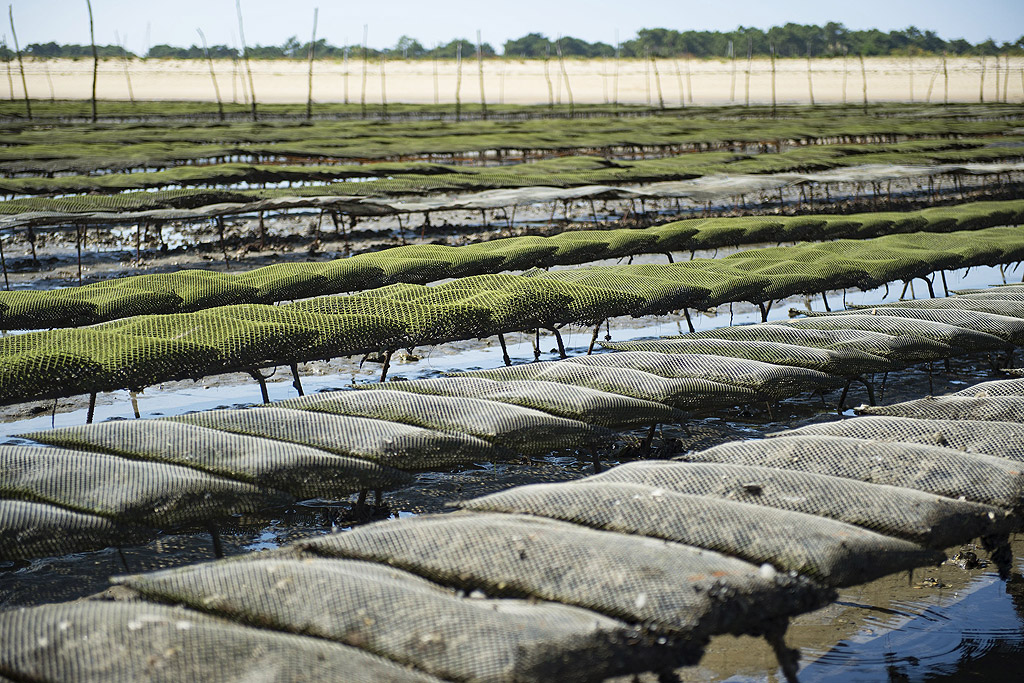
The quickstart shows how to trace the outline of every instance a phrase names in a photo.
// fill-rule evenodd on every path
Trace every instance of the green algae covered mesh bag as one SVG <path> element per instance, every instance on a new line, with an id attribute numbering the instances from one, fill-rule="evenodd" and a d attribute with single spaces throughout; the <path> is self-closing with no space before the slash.
<path id="1" fill-rule="evenodd" d="M 1010 350 L 1014 346 L 1006 341 L 992 335 L 943 323 L 884 315 L 840 314 L 781 321 L 776 325 L 795 327 L 799 329 L 822 329 L 827 330 L 846 329 L 870 331 L 901 337 L 919 337 L 948 345 L 961 352 L 977 352 L 997 350 Z"/>
<path id="2" fill-rule="evenodd" d="M 514 330 L 529 329 L 548 324 L 555 318 L 566 302 L 566 298 L 536 296 L 529 292 L 511 290 L 507 291 L 464 287 L 460 286 L 463 281 L 459 280 L 436 287 L 422 287 L 407 298 L 413 304 L 442 307 L 453 306 L 468 306 L 480 310 L 479 323 L 475 328 L 468 328 L 463 337 L 483 337 Z"/>
<path id="3" fill-rule="evenodd" d="M 954 449 L 928 445 L 872 441 L 841 437 L 813 436 L 791 436 L 753 441 L 729 443 L 681 457 L 689 462 L 709 462 L 776 467 L 849 478 L 874 483 L 910 488 L 1012 510 L 1018 509 L 1024 501 L 1024 480 L 1019 463 L 1003 458 L 979 454 L 968 454 Z"/>
<path id="4" fill-rule="evenodd" d="M 614 437 L 609 431 L 581 422 L 553 416 L 533 409 L 479 399 L 421 394 L 370 389 L 361 391 L 340 391 L 310 395 L 276 403 L 277 407 L 387 420 L 440 431 L 467 434 L 523 454 L 545 454 L 564 448 L 590 447 Z"/>
<path id="5" fill-rule="evenodd" d="M 856 306 L 850 305 L 849 308 L 854 310 L 871 309 L 886 311 L 890 308 L 925 310 L 942 310 L 973 311 L 1014 318 L 1024 318 L 1024 300 L 1009 300 L 1001 298 L 976 299 L 962 296 L 945 298 L 907 300 L 872 306 L 860 305 Z"/>
<path id="6" fill-rule="evenodd" d="M 524 276 L 540 280 L 550 280 L 597 288 L 601 290 L 618 292 L 639 298 L 639 303 L 628 313 L 634 317 L 663 314 L 680 309 L 697 307 L 710 296 L 708 289 L 664 278 L 643 276 L 635 273 L 624 273 L 620 269 L 598 268 L 582 268 L 552 271 L 533 271 L 524 273 Z"/>
<path id="7" fill-rule="evenodd" d="M 282 493 L 207 474 L 190 468 L 160 463 L 134 461 L 110 455 L 71 450 L 20 446 L 0 446 L 0 496 L 59 505 L 79 512 L 107 517 L 120 521 L 158 527 L 185 525 L 290 502 L 293 498 Z"/>
<path id="8" fill-rule="evenodd" d="M 502 381 L 473 377 L 445 377 L 397 382 L 378 385 L 356 385 L 361 388 L 408 392 L 422 394 L 482 399 L 526 407 L 562 417 L 612 428 L 640 427 L 661 423 L 678 423 L 685 419 L 684 413 L 663 404 L 585 387 L 542 381 Z"/>
<path id="9" fill-rule="evenodd" d="M 921 565 L 941 563 L 945 556 L 903 540 L 891 538 L 830 519 L 717 498 L 680 494 L 656 487 L 624 483 L 585 481 L 579 482 L 522 486 L 462 503 L 461 508 L 477 511 L 525 514 L 561 520 L 599 529 L 653 537 L 711 550 L 759 565 L 769 562 L 779 570 L 798 572 L 831 586 L 850 586 Z"/>
<path id="10" fill-rule="evenodd" d="M 429 259 L 445 263 L 448 271 L 448 277 L 460 278 L 486 272 L 492 272 L 502 268 L 505 259 L 501 254 L 488 253 L 483 250 L 432 244 L 417 244 L 390 248 L 377 253 L 376 257 Z"/>
<path id="11" fill-rule="evenodd" d="M 88 450 L 142 460 L 149 460 L 185 466 L 220 476 L 286 492 L 298 499 L 341 497 L 362 489 L 385 490 L 409 484 L 413 478 L 407 473 L 362 459 L 343 456 L 304 446 L 163 420 L 138 420 L 134 421 L 114 421 L 88 425 L 65 427 L 27 434 L 22 437 L 61 447 Z"/>
<path id="12" fill-rule="evenodd" d="M 0 402 L 22 402 L 32 397 L 65 396 L 86 392 L 99 385 L 107 374 L 102 365 L 86 357 L 54 350 L 39 350 L 41 351 L 0 355 Z"/>
<path id="13" fill-rule="evenodd" d="M 508 453 L 480 439 L 467 435 L 444 433 L 389 421 L 281 408 L 266 407 L 257 409 L 216 410 L 164 419 L 229 432 L 278 440 L 308 446 L 402 470 L 426 470 L 503 459 Z"/>
<path id="14" fill-rule="evenodd" d="M 157 682 L 204 681 L 219 683 L 268 680 L 292 682 L 342 680 L 354 683 L 437 683 L 436 679 L 352 647 L 319 639 L 248 627 L 186 609 L 138 601 L 117 602 L 96 600 L 54 604 L 0 613 L 0 670 L 18 680 L 52 680 L 94 682 L 141 680 Z"/>
<path id="15" fill-rule="evenodd" d="M 358 256 L 363 263 L 381 270 L 386 284 L 401 283 L 408 283 L 421 284 L 451 277 L 449 264 L 442 260 L 422 258 L 395 257 L 384 254 L 375 253 Z"/>
<path id="16" fill-rule="evenodd" d="M 96 303 L 74 298 L 62 293 L 63 290 L 40 291 L 22 290 L 0 292 L 0 299 L 5 307 L 0 320 L 0 329 L 7 330 L 38 329 L 79 326 L 92 323 L 98 320 Z"/>
<path id="17" fill-rule="evenodd" d="M 323 265 L 319 263 L 283 263 L 265 266 L 245 273 L 233 275 L 231 282 L 251 288 L 256 291 L 252 303 L 268 304 L 278 301 L 299 299 L 326 294 L 335 293 L 330 289 L 328 279 L 322 276 Z"/>
<path id="18" fill-rule="evenodd" d="M 692 287 L 695 291 L 704 290 L 706 294 L 705 298 L 694 302 L 692 306 L 702 310 L 733 301 L 763 301 L 763 291 L 772 284 L 770 278 L 744 272 L 737 268 L 732 268 L 711 259 L 696 259 L 691 261 L 673 264 L 647 264 L 628 266 L 617 268 L 625 275 L 636 275 L 673 281 Z"/>
<path id="19" fill-rule="evenodd" d="M 631 462 L 579 481 L 584 482 L 613 482 L 638 484 L 683 494 L 721 498 L 833 519 L 939 550 L 982 536 L 1006 533 L 1017 524 L 1010 512 L 989 506 L 945 497 L 915 490 L 793 470 L 768 467 L 712 463 L 650 462 Z"/>
<path id="20" fill-rule="evenodd" d="M 1024 423 L 1024 397 L 1016 396 L 952 396 L 930 397 L 884 406 L 860 406 L 855 409 L 858 414 L 869 415 L 881 415 L 925 419 L 948 420 L 966 420 Z"/>
<path id="21" fill-rule="evenodd" d="M 659 648 L 642 636 L 639 629 L 587 610 L 548 602 L 467 597 L 399 569 L 355 560 L 271 557 L 252 560 L 203 564 L 182 569 L 132 576 L 121 581 L 147 598 L 182 604 L 238 621 L 355 646 L 447 680 L 507 681 L 598 680 L 611 675 L 650 669 L 656 654 L 669 655 L 668 648 Z"/>
<path id="22" fill-rule="evenodd" d="M 749 388 L 766 399 L 776 400 L 804 392 L 826 391 L 841 387 L 845 382 L 840 378 L 817 371 L 772 364 L 759 361 L 703 354 L 664 354 L 646 351 L 624 351 L 620 352 L 568 358 L 565 362 L 577 363 L 592 367 L 628 368 L 674 379 L 690 377 L 709 380 Z"/>
<path id="23" fill-rule="evenodd" d="M 514 271 L 551 265 L 553 256 L 558 249 L 558 245 L 550 243 L 544 237 L 528 236 L 498 239 L 473 244 L 463 248 L 478 252 L 499 256 L 503 259 L 500 266 L 492 270 Z"/>
<path id="24" fill-rule="evenodd" d="M 865 416 L 839 421 L 810 425 L 799 429 L 783 431 L 771 436 L 793 436 L 816 435 L 838 436 L 872 440 L 917 443 L 946 447 L 973 453 L 980 453 L 1024 462 L 1024 423 L 959 420 L 932 420 L 901 417 Z"/>
<path id="25" fill-rule="evenodd" d="M 916 363 L 947 358 L 954 354 L 951 346 L 925 338 L 897 336 L 856 329 L 819 329 L 771 324 L 756 324 L 729 327 L 687 334 L 675 338 L 687 340 L 708 338 L 744 341 L 766 341 L 829 349 L 851 349 L 879 356 L 897 363 Z"/>
<path id="26" fill-rule="evenodd" d="M 632 623 L 644 623 L 661 632 L 682 635 L 697 641 L 718 633 L 761 633 L 776 620 L 817 608 L 831 599 L 831 591 L 805 580 L 711 552 L 654 539 L 590 529 L 568 523 L 518 515 L 475 513 L 455 513 L 381 522 L 299 544 L 303 549 L 322 556 L 361 559 L 390 564 L 430 579 L 467 590 L 480 589 L 490 594 L 550 600 L 593 610 Z"/>
<path id="27" fill-rule="evenodd" d="M 857 377 L 863 374 L 888 371 L 893 368 L 893 363 L 881 357 L 853 349 L 825 349 L 775 342 L 701 338 L 689 339 L 666 339 L 626 342 L 599 342 L 603 347 L 620 351 L 634 351 L 667 354 L 685 354 L 710 355 L 751 360 L 798 368 L 804 368 L 843 377 Z"/>
<path id="28" fill-rule="evenodd" d="M 1021 344 L 1024 340 L 1024 319 L 1001 315 L 969 310 L 886 307 L 874 309 L 860 309 L 852 313 L 837 313 L 833 315 L 864 314 L 903 318 L 941 323 L 977 331 L 997 337 L 1013 344 Z"/>
<path id="29" fill-rule="evenodd" d="M 97 549 L 114 545 L 136 543 L 156 532 L 133 525 L 123 524 L 104 517 L 74 511 L 60 506 L 37 502 L 0 498 L 0 556 L 6 560 L 29 559 Z"/>
<path id="30" fill-rule="evenodd" d="M 173 273 L 142 275 L 119 279 L 119 285 L 157 292 L 170 292 L 181 299 L 180 310 L 184 312 L 240 303 L 250 303 L 258 300 L 257 289 L 251 286 L 236 283 L 233 276 L 226 274 L 200 270 L 181 270 Z"/>
<path id="31" fill-rule="evenodd" d="M 87 301 L 96 306 L 96 321 L 119 319 L 133 315 L 177 312 L 181 307 L 182 300 L 172 292 L 147 290 L 127 285 L 118 280 L 113 282 L 102 282 L 69 290 L 56 290 L 60 294 L 68 296 L 77 301 Z"/>
<path id="32" fill-rule="evenodd" d="M 500 381 L 516 381 L 523 380 L 556 382 L 590 388 L 661 403 L 683 410 L 750 403 L 758 398 L 752 389 L 709 380 L 689 378 L 671 379 L 640 371 L 624 368 L 593 367 L 582 364 L 559 361 L 550 361 L 462 373 L 458 377 L 478 377 Z"/>
<path id="33" fill-rule="evenodd" d="M 1024 397 L 1024 379 L 1008 379 L 1004 380 L 996 380 L 979 383 L 965 389 L 949 394 L 953 396 L 978 397 L 996 397 L 1000 396 L 1019 397 Z"/>

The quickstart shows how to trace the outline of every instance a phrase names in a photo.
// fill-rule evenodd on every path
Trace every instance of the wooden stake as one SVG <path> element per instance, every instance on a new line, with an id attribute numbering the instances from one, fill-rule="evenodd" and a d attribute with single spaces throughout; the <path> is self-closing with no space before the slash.
<path id="1" fill-rule="evenodd" d="M 807 75 L 810 105 L 813 107 L 815 105 L 815 101 L 813 91 L 812 68 L 812 64 L 810 42 L 808 42 L 807 57 Z"/>
<path id="2" fill-rule="evenodd" d="M 986 66 L 987 59 L 983 55 L 981 58 L 980 82 L 979 93 L 979 102 L 984 104 L 984 86 Z"/>
<path id="3" fill-rule="evenodd" d="M 574 103 L 573 94 L 571 88 L 560 45 L 560 36 L 556 43 L 556 49 L 562 76 L 564 80 L 570 109 L 570 117 L 574 116 Z"/>
<path id="4" fill-rule="evenodd" d="M 258 119 L 257 108 L 257 104 L 254 87 L 254 83 L 248 51 L 244 35 L 243 19 L 241 8 L 241 0 L 236 0 L 236 10 L 239 27 L 239 36 L 242 46 L 243 60 L 247 74 L 251 99 L 251 113 L 253 122 Z"/>
<path id="5" fill-rule="evenodd" d="M 97 123 L 97 103 L 96 96 L 98 72 L 98 56 L 95 42 L 93 16 L 90 0 L 86 0 L 88 9 L 89 19 L 90 40 L 93 59 L 93 72 L 91 94 L 91 122 Z"/>
<path id="6" fill-rule="evenodd" d="M 750 81 L 752 61 L 752 39 L 748 37 L 748 48 L 747 63 L 745 75 L 745 106 L 749 107 L 750 101 Z"/>
<path id="7" fill-rule="evenodd" d="M 618 106 L 618 89 L 620 69 L 621 49 L 619 38 L 618 29 L 615 29 L 615 41 L 616 45 L 615 50 L 615 65 L 613 83 L 613 105 Z"/>
<path id="8" fill-rule="evenodd" d="M 776 112 L 776 77 L 775 54 L 775 50 L 774 43 L 770 43 L 771 75 L 771 116 L 775 118 Z"/>
<path id="9" fill-rule="evenodd" d="M 9 87 L 9 99 L 13 102 L 15 98 L 14 93 L 13 77 L 12 76 L 10 64 L 10 59 L 8 55 L 8 50 L 6 42 L 6 36 L 4 33 L 0 42 L 0 46 L 4 53 L 4 59 Z"/>
<path id="10" fill-rule="evenodd" d="M 949 98 L 949 77 L 947 65 L 947 56 L 944 51 L 942 58 L 942 69 L 944 77 L 944 96 L 943 100 L 944 104 L 948 104 Z"/>
<path id="11" fill-rule="evenodd" d="M 677 58 L 673 60 L 675 70 L 679 99 L 679 106 L 684 108 L 684 88 L 682 79 L 682 75 L 678 60 Z"/>
<path id="12" fill-rule="evenodd" d="M 728 56 L 731 62 L 731 71 L 730 94 L 730 103 L 735 102 L 736 71 L 736 66 L 734 46 L 733 42 L 731 39 L 728 43 Z"/>
<path id="13" fill-rule="evenodd" d="M 488 117 L 484 85 L 484 76 L 481 31 L 478 28 L 476 32 L 477 42 L 477 55 L 479 79 L 480 97 L 482 114 L 482 118 L 486 121 Z"/>
<path id="14" fill-rule="evenodd" d="M 691 77 L 690 58 L 690 54 L 687 52 L 685 61 L 686 67 L 687 100 L 689 104 L 693 104 L 693 91 Z"/>
<path id="15" fill-rule="evenodd" d="M 863 107 L 864 114 L 866 115 L 868 110 L 868 93 L 866 75 L 866 71 L 863 53 L 859 53 L 859 59 L 862 76 Z"/>
<path id="16" fill-rule="evenodd" d="M 116 30 L 115 32 L 115 41 L 121 50 L 122 63 L 130 102 L 133 106 L 135 102 L 129 71 L 129 62 L 124 43 Z"/>
<path id="17" fill-rule="evenodd" d="M 545 55 L 543 63 L 544 73 L 547 85 L 549 98 L 549 109 L 554 109 L 554 98 L 552 81 L 550 77 L 549 66 L 550 46 L 545 46 Z"/>
<path id="18" fill-rule="evenodd" d="M 456 121 L 461 120 L 461 92 L 462 70 L 462 43 L 461 40 L 457 43 L 456 56 L 456 87 L 455 91 L 456 109 Z"/>
<path id="19" fill-rule="evenodd" d="M 439 90 L 438 67 L 438 60 L 436 56 L 434 56 L 432 61 L 433 63 L 433 74 L 434 96 L 434 104 L 435 106 L 439 105 Z"/>
<path id="20" fill-rule="evenodd" d="M 386 119 L 387 117 L 387 103 L 386 80 L 386 54 L 382 52 L 380 63 L 381 93 L 382 116 Z"/>
<path id="21" fill-rule="evenodd" d="M 32 118 L 31 106 L 28 92 L 22 57 L 19 46 L 14 23 L 12 5 L 9 5 L 9 16 L 12 33 L 12 37 L 18 62 L 23 89 L 27 117 L 30 121 Z"/>
<path id="22" fill-rule="evenodd" d="M 201 39 L 205 56 L 207 61 L 216 97 L 218 109 L 218 116 L 219 120 L 224 121 L 225 117 L 221 95 L 215 73 L 213 61 L 210 55 L 206 39 L 204 34 L 201 29 L 197 27 L 197 31 Z"/>
<path id="23" fill-rule="evenodd" d="M 368 25 L 364 24 L 363 29 L 362 58 L 362 78 L 361 87 L 360 106 L 361 118 L 366 118 L 366 98 L 368 59 L 367 53 L 368 29 Z"/>
<path id="24" fill-rule="evenodd" d="M 848 72 L 848 65 L 847 61 L 848 55 L 848 49 L 845 45 L 843 48 L 843 69 L 842 92 L 842 101 L 844 105 L 847 103 L 847 94 Z"/>
<path id="25" fill-rule="evenodd" d="M 908 67 L 909 89 L 909 101 L 914 103 L 914 74 L 913 70 L 914 68 L 914 61 L 912 55 L 908 55 Z"/>
<path id="26" fill-rule="evenodd" d="M 313 90 L 313 74 L 318 16 L 318 8 L 314 8 L 312 35 L 308 53 L 308 91 L 306 113 L 307 120 L 311 120 L 312 114 Z"/>
<path id="27" fill-rule="evenodd" d="M 665 105 L 661 86 L 659 72 L 658 73 L 656 62 L 653 56 L 651 58 L 651 64 L 655 81 L 658 96 L 659 108 L 664 110 Z"/>

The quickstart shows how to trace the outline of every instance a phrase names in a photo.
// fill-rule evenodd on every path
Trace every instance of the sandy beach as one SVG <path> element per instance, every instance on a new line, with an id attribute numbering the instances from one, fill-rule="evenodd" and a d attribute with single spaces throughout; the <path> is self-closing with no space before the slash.
<path id="1" fill-rule="evenodd" d="M 764 104 L 772 102 L 772 67 L 769 59 L 701 60 L 683 58 L 656 60 L 565 60 L 564 73 L 558 60 L 487 59 L 483 63 L 482 90 L 489 104 L 527 104 L 564 103 L 573 102 L 684 105 Z M 778 59 L 774 81 L 776 102 L 783 104 L 817 103 L 862 102 L 866 85 L 868 102 L 917 101 L 933 102 L 1024 101 L 1024 58 L 950 58 L 944 68 L 941 57 L 865 58 L 863 78 L 860 61 L 854 56 L 844 59 Z M 360 59 L 318 60 L 314 63 L 313 98 L 315 102 L 417 103 L 454 102 L 457 94 L 463 103 L 481 102 L 481 76 L 476 60 L 463 61 L 460 74 L 455 61 L 373 60 L 364 65 Z M 122 100 L 135 99 L 213 101 L 215 94 L 207 62 L 200 60 L 131 60 L 105 59 L 100 62 L 97 86 L 98 98 Z M 27 90 L 32 98 L 89 99 L 92 81 L 92 61 L 86 60 L 25 60 Z M 300 60 L 251 61 L 256 101 L 268 103 L 306 102 L 308 91 L 308 63 Z M 245 102 L 249 92 L 242 61 L 214 60 L 217 83 L 224 101 Z M 7 63 L 10 72 L 8 96 L 24 97 L 16 63 Z"/>

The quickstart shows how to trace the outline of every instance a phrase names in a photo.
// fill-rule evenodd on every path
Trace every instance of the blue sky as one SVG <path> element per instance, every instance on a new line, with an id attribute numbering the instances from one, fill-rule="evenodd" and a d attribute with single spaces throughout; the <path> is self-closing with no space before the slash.
<path id="1" fill-rule="evenodd" d="M 242 0 L 246 39 L 249 44 L 280 44 L 291 35 L 308 40 L 314 7 L 320 7 L 319 35 L 335 45 L 361 42 L 363 24 L 369 25 L 369 44 L 374 47 L 390 47 L 405 33 L 429 46 L 458 37 L 474 38 L 477 28 L 500 51 L 503 41 L 534 31 L 553 36 L 570 35 L 593 41 L 614 42 L 616 30 L 623 41 L 632 37 L 639 28 L 661 27 L 682 30 L 729 30 L 741 25 L 765 28 L 775 24 L 840 22 L 853 29 L 898 29 L 913 25 L 949 39 L 1012 41 L 1024 34 L 1024 0 L 810 0 L 519 0 L 501 3 L 484 0 L 377 0 L 373 2 L 326 0 Z M 196 27 L 202 28 L 211 43 L 232 44 L 237 34 L 234 0 L 92 0 L 98 43 L 113 43 L 116 31 L 132 52 L 145 52 L 147 46 L 162 43 L 185 46 L 197 42 Z M 8 0 L 13 6 L 20 44 L 37 42 L 88 43 L 86 0 Z M 4 21 L 0 32 L 10 33 Z"/>

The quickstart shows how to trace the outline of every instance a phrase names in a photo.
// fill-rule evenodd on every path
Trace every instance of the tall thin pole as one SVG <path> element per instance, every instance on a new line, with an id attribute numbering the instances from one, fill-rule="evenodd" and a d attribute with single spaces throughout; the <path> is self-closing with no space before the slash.
<path id="1" fill-rule="evenodd" d="M 345 105 L 349 104 L 349 48 L 347 45 L 343 51 L 343 100 Z"/>
<path id="2" fill-rule="evenodd" d="M 556 42 L 556 49 L 562 76 L 564 80 L 570 108 L 570 117 L 574 116 L 574 100 L 568 74 L 566 69 L 562 52 L 560 46 L 560 36 Z"/>
<path id="3" fill-rule="evenodd" d="M 204 52 L 208 65 L 214 89 L 217 102 L 219 120 L 223 121 L 225 119 L 224 110 L 218 83 L 216 77 L 214 66 L 203 31 L 197 27 L 197 32 L 200 36 Z"/>
<path id="4" fill-rule="evenodd" d="M 455 90 L 456 110 L 456 121 L 459 121 L 461 117 L 461 92 L 462 70 L 462 42 L 460 38 L 457 44 L 456 55 L 456 86 Z"/>
<path id="5" fill-rule="evenodd" d="M 944 99 L 943 97 L 944 104 L 948 104 L 949 98 L 949 78 L 947 62 L 947 56 L 946 52 L 943 52 L 942 63 L 942 68 L 944 79 Z"/>
<path id="6" fill-rule="evenodd" d="M 251 96 L 251 113 L 253 121 L 256 121 L 258 117 L 257 112 L 257 104 L 254 87 L 254 82 L 249 57 L 248 50 L 244 35 L 243 20 L 241 6 L 241 0 L 236 0 L 236 9 L 239 27 L 239 37 L 242 45 L 243 59 L 247 74 L 249 85 L 249 92 Z"/>
<path id="7" fill-rule="evenodd" d="M 90 41 L 93 60 L 93 73 L 91 95 L 91 119 L 94 124 L 97 120 L 97 108 L 96 95 L 98 71 L 98 56 L 95 42 L 93 16 L 90 0 L 86 0 L 89 17 Z"/>
<path id="8" fill-rule="evenodd" d="M 483 62 L 482 43 L 481 32 L 478 28 L 476 32 L 477 42 L 477 55 L 480 93 L 482 113 L 482 117 L 485 121 L 488 117 L 484 85 L 484 75 Z"/>
<path id="9" fill-rule="evenodd" d="M 842 103 L 847 105 L 847 95 L 848 73 L 848 47 L 843 45 L 843 68 L 842 91 Z"/>
<path id="10" fill-rule="evenodd" d="M 808 40 L 807 51 L 807 76 L 809 92 L 809 100 L 812 107 L 815 105 L 815 101 L 813 91 L 812 69 L 811 46 Z"/>
<path id="11" fill-rule="evenodd" d="M 736 62 L 735 57 L 734 44 L 731 39 L 728 43 L 728 55 L 731 62 L 731 72 L 730 95 L 730 103 L 735 102 L 736 72 Z"/>
<path id="12" fill-rule="evenodd" d="M 129 70 L 129 63 L 125 46 L 127 36 L 123 42 L 117 31 L 115 31 L 115 40 L 118 46 L 121 50 L 122 62 L 130 102 L 134 105 L 135 102 L 134 97 Z"/>
<path id="13" fill-rule="evenodd" d="M 748 47 L 747 62 L 745 74 L 745 106 L 749 107 L 750 101 L 750 82 L 752 62 L 752 38 L 748 37 Z"/>
<path id="14" fill-rule="evenodd" d="M 30 121 L 32 118 L 31 107 L 27 87 L 22 57 L 16 34 L 15 26 L 13 16 L 13 10 L 12 5 L 9 5 L 9 16 L 12 33 L 12 37 L 18 62 L 23 88 L 27 117 Z"/>
<path id="15" fill-rule="evenodd" d="M 1003 84 L 1003 102 L 1006 103 L 1008 102 L 1008 83 L 1010 72 L 1010 59 L 1009 54 L 1004 55 L 1005 67 L 1005 72 Z M 20 55 L 19 58 L 20 61 Z"/>
<path id="16" fill-rule="evenodd" d="M 684 99 L 685 93 L 682 77 L 682 74 L 678 58 L 674 58 L 673 60 L 679 95 L 679 107 L 685 107 Z"/>
<path id="17" fill-rule="evenodd" d="M 545 47 L 545 54 L 543 63 L 544 75 L 546 80 L 549 98 L 549 109 L 554 109 L 554 96 L 552 83 L 549 70 L 550 45 L 545 46 Z"/>
<path id="18" fill-rule="evenodd" d="M 655 81 L 659 104 L 659 108 L 664 109 L 665 107 L 660 78 L 655 59 L 652 55 L 651 58 L 651 64 Z"/>
<path id="19" fill-rule="evenodd" d="M 360 103 L 361 118 L 366 118 L 366 99 L 367 77 L 367 58 L 368 60 L 367 52 L 368 48 L 367 44 L 368 38 L 368 25 L 364 24 L 363 29 L 362 56 L 362 77 Z"/>
<path id="20" fill-rule="evenodd" d="M 693 90 L 691 76 L 690 54 L 687 51 L 685 58 L 686 72 L 687 100 L 689 104 L 693 104 Z"/>
<path id="21" fill-rule="evenodd" d="M 312 115 L 313 89 L 313 70 L 315 55 L 316 38 L 318 18 L 318 8 L 314 8 L 312 35 L 308 52 L 308 91 L 306 113 L 307 120 L 311 119 Z"/>
<path id="22" fill-rule="evenodd" d="M 909 89 L 909 101 L 914 103 L 914 63 L 913 56 L 908 54 L 908 67 Z"/>
<path id="23" fill-rule="evenodd" d="M 438 59 L 435 52 L 435 54 L 432 60 L 433 68 L 434 101 L 435 106 L 439 104 L 439 89 L 438 66 Z"/>
<path id="24" fill-rule="evenodd" d="M 387 54 L 383 51 L 381 55 L 380 66 L 381 90 L 381 96 L 382 114 L 383 118 L 387 119 L 387 101 L 386 78 L 386 60 Z"/>
<path id="25" fill-rule="evenodd" d="M 776 114 L 776 77 L 775 54 L 775 50 L 774 43 L 770 43 L 771 75 L 771 115 L 773 118 Z"/>
<path id="26" fill-rule="evenodd" d="M 979 93 L 979 102 L 984 104 L 984 86 L 986 67 L 986 63 L 987 61 L 985 56 L 982 56 L 981 59 L 980 82 Z"/>
<path id="27" fill-rule="evenodd" d="M 3 34 L 2 39 L 0 39 L 0 47 L 3 51 L 8 83 L 9 83 L 9 99 L 13 102 L 15 98 L 14 93 L 13 77 L 11 70 L 9 52 L 6 41 L 6 34 Z"/>
<path id="28" fill-rule="evenodd" d="M 619 41 L 619 34 L 618 29 L 615 29 L 615 63 L 613 83 L 613 103 L 616 107 L 618 104 L 618 92 L 620 69 L 620 57 L 621 49 Z"/>
<path id="29" fill-rule="evenodd" d="M 859 53 L 859 59 L 862 76 L 862 85 L 863 107 L 864 114 L 866 115 L 868 110 L 868 92 L 866 76 L 866 71 L 863 53 Z"/>

